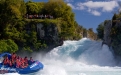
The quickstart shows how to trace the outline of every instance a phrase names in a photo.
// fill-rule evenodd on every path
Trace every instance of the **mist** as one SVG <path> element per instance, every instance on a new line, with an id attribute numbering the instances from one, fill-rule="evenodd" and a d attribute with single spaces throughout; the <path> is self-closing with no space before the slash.
<path id="1" fill-rule="evenodd" d="M 85 38 L 82 39 L 78 41 L 72 41 L 68 40 L 63 42 L 65 43 L 61 46 L 57 46 L 59 47 L 54 48 L 49 52 L 45 55 L 43 57 L 43 53 L 35 52 L 31 54 L 27 55 L 26 53 L 21 55 L 30 57 L 32 56 L 34 60 L 38 60 L 44 64 L 44 66 L 43 70 L 41 70 L 38 72 L 30 75 L 120 75 L 121 75 L 121 60 L 120 58 L 118 59 L 115 58 L 112 52 L 107 45 L 103 45 L 102 47 L 102 42 L 100 41 L 95 41 Z M 20 75 L 16 73 L 12 74 L 4 74 L 7 75 Z M 31 74 L 27 74 L 29 75 Z"/>

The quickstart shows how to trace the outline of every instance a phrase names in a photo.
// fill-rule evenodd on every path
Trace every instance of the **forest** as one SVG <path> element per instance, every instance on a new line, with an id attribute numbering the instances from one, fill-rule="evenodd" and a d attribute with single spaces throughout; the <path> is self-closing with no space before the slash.
<path id="1" fill-rule="evenodd" d="M 75 20 L 75 15 L 73 12 L 71 7 L 66 4 L 63 0 L 50 0 L 47 2 L 37 2 L 29 1 L 25 2 L 24 0 L 0 0 L 0 10 L 1 8 L 0 15 L 0 53 L 5 52 L 16 52 L 20 50 L 33 52 L 34 51 L 38 51 L 49 46 L 46 44 L 48 43 L 42 42 L 42 40 L 39 40 L 37 36 L 36 25 L 38 23 L 42 23 L 45 25 L 52 23 L 56 25 L 58 29 L 58 36 L 59 38 L 63 38 L 65 40 L 78 40 L 84 37 L 86 37 L 87 34 L 90 34 L 89 38 L 96 38 L 96 34 L 94 33 L 92 28 L 88 29 L 84 28 L 83 26 L 78 24 Z M 28 33 L 27 28 L 28 25 L 32 26 L 31 27 L 31 32 Z"/>

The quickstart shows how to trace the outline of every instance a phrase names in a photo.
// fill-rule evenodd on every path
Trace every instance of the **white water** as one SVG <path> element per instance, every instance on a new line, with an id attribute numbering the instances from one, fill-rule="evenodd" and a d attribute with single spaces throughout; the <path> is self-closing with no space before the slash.
<path id="1" fill-rule="evenodd" d="M 63 45 L 64 46 L 60 46 L 56 48 L 55 48 L 50 52 L 43 58 L 44 57 L 41 57 L 40 53 L 36 54 L 36 57 L 35 55 L 33 56 L 37 58 L 35 59 L 39 59 L 44 65 L 44 69 L 39 72 L 38 72 L 35 74 L 30 74 L 33 75 L 121 75 L 121 67 L 118 67 L 121 65 L 120 60 L 116 60 L 112 53 L 106 45 L 103 45 L 101 48 L 101 42 L 93 41 L 85 38 L 79 41 L 65 41 Z M 7 75 L 20 75 L 16 73 L 14 74 L 4 74 Z"/>

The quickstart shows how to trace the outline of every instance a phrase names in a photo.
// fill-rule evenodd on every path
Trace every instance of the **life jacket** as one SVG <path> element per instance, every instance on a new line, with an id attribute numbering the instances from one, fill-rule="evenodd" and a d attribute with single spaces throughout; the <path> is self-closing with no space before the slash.
<path id="1" fill-rule="evenodd" d="M 28 63 L 26 61 L 24 64 L 25 69 L 27 66 L 28 68 Z"/>
<path id="2" fill-rule="evenodd" d="M 22 60 L 21 58 L 21 68 L 25 68 L 24 63 L 25 63 L 23 58 Z"/>
<path id="3" fill-rule="evenodd" d="M 23 60 L 27 63 L 28 63 L 28 59 L 26 58 Z"/>
<path id="4" fill-rule="evenodd" d="M 12 64 L 15 64 L 16 60 L 11 60 Z"/>
<path id="5" fill-rule="evenodd" d="M 10 61 L 7 57 L 6 62 L 7 60 L 7 64 L 9 64 L 9 60 Z"/>
<path id="6" fill-rule="evenodd" d="M 6 65 L 7 63 L 6 57 L 3 61 L 3 64 Z"/>
<path id="7" fill-rule="evenodd" d="M 10 59 L 9 64 L 9 66 L 12 67 L 12 61 Z"/>
<path id="8" fill-rule="evenodd" d="M 16 54 L 12 54 L 12 57 L 11 55 L 12 60 L 16 60 Z"/>
<path id="9" fill-rule="evenodd" d="M 9 60 L 7 56 L 3 61 L 4 66 L 5 65 L 9 64 Z"/>
<path id="10" fill-rule="evenodd" d="M 16 59 L 16 67 L 19 68 L 20 68 L 20 64 L 21 64 L 19 59 Z"/>

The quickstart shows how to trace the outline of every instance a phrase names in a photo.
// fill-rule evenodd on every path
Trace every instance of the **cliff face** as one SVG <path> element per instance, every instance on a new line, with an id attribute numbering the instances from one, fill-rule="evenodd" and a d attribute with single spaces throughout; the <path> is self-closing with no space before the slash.
<path id="1" fill-rule="evenodd" d="M 97 34 L 91 31 L 87 31 L 86 33 L 81 34 L 84 39 L 85 37 L 90 39 L 93 40 L 97 40 Z"/>
<path id="2" fill-rule="evenodd" d="M 97 40 L 97 35 L 98 34 L 94 33 L 87 32 L 87 38 L 90 38 L 92 40 Z"/>
<path id="3" fill-rule="evenodd" d="M 37 26 L 37 34 L 38 40 L 42 40 L 42 42 L 44 42 L 49 46 L 56 45 L 54 46 L 62 45 L 63 42 L 64 41 L 59 38 L 59 34 L 57 33 L 59 33 L 56 25 L 55 25 L 51 23 L 48 25 L 43 25 L 42 23 L 38 23 Z"/>
<path id="4" fill-rule="evenodd" d="M 114 21 L 109 21 L 104 24 L 105 25 L 104 28 L 104 39 L 103 43 L 108 45 L 108 46 L 113 48 L 113 51 L 115 55 L 121 56 L 121 20 L 120 22 L 121 19 L 117 19 L 119 20 L 115 21 L 115 24 Z M 112 22 L 113 22 L 113 23 L 112 24 Z"/>
<path id="5" fill-rule="evenodd" d="M 66 40 L 67 37 L 67 39 L 70 38 L 72 40 L 78 40 L 82 37 L 86 37 L 91 39 L 94 40 L 96 39 L 96 35 L 93 31 L 93 29 L 86 30 L 85 28 L 85 31 L 81 31 L 81 29 L 78 33 L 76 32 L 75 35 L 77 36 L 69 36 L 71 35 L 69 32 L 69 35 L 66 29 L 69 29 L 67 28 L 64 29 L 65 24 L 64 26 L 62 25 L 58 25 L 58 23 L 54 22 L 56 21 L 52 22 L 49 20 L 44 20 L 46 21 L 40 20 L 27 20 L 27 24 L 25 29 L 26 29 L 28 35 L 31 35 L 28 37 L 35 37 L 31 40 L 33 40 L 35 39 L 36 42 L 37 39 L 37 44 L 35 41 L 35 44 L 33 44 L 34 41 L 30 42 L 30 40 L 28 39 L 27 39 L 30 45 L 28 46 L 33 48 L 31 49 L 34 50 L 46 51 L 45 50 L 47 51 L 48 51 L 55 47 L 62 45 L 64 40 Z M 32 35 L 34 35 L 29 33 L 33 33 L 31 32 L 35 33 L 34 36 L 30 36 Z M 35 46 L 37 46 L 37 48 L 37 49 L 36 50 L 35 47 L 36 48 Z M 78 34 L 79 32 L 80 34 L 80 35 Z M 76 26 L 75 29 L 76 30 Z M 31 45 L 32 43 L 32 47 Z M 44 50 L 42 49 L 46 49 Z M 60 28 L 62 29 L 59 29 Z"/>
<path id="6" fill-rule="evenodd" d="M 111 36 L 110 38 L 112 24 L 111 20 L 110 20 L 106 22 L 105 21 L 104 28 L 104 33 L 103 44 L 107 44 L 109 47 L 111 44 Z"/>
<path id="7" fill-rule="evenodd" d="M 112 23 L 111 36 L 112 40 L 111 41 L 112 48 L 114 49 L 114 53 L 117 55 L 121 56 L 121 19 L 117 19 L 117 20 L 113 25 Z"/>

